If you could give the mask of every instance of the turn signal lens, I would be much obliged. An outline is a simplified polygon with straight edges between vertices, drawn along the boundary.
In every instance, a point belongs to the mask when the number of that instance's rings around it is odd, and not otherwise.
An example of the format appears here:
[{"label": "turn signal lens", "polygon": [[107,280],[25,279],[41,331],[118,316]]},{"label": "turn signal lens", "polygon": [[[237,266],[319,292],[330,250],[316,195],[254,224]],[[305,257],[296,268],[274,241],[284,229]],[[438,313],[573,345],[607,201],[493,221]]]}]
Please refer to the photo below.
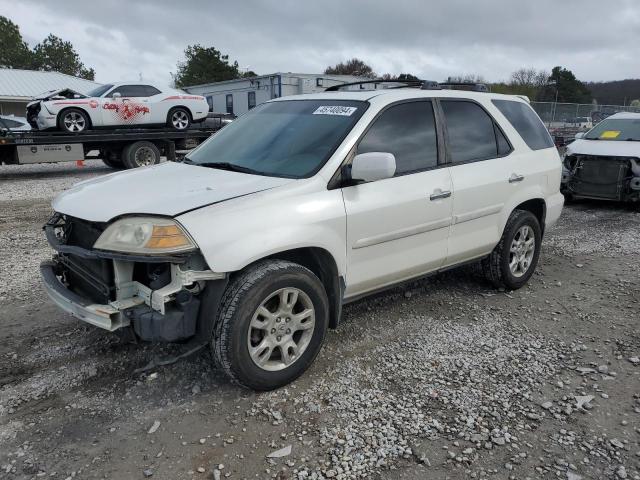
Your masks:
[{"label": "turn signal lens", "polygon": [[187,237],[183,233],[177,225],[161,226],[155,225],[153,229],[151,237],[146,244],[145,247],[151,249],[170,249],[182,247],[190,245],[191,243]]}]

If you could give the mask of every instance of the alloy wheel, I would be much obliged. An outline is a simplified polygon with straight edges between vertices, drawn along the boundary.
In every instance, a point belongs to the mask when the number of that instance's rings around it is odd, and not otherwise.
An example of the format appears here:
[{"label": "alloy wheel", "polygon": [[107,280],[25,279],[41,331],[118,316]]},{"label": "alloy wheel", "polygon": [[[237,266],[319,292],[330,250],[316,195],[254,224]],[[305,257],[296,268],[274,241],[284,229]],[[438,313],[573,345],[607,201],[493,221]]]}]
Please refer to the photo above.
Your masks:
[{"label": "alloy wheel", "polygon": [[315,312],[312,301],[304,291],[296,288],[284,288],[271,293],[257,308],[251,320],[247,337],[249,354],[254,363],[262,369],[269,371],[278,371],[287,368],[299,359],[308,347],[314,333],[315,321]]},{"label": "alloy wheel", "polygon": [[177,110],[172,114],[171,119],[172,125],[177,129],[182,130],[187,128],[189,124],[189,120],[188,116],[186,112],[182,110]]},{"label": "alloy wheel", "polygon": [[63,122],[66,130],[70,132],[80,132],[86,129],[86,121],[83,115],[77,112],[73,111],[68,113],[63,117]]},{"label": "alloy wheel", "polygon": [[536,246],[535,241],[535,235],[533,230],[529,225],[525,225],[518,229],[512,241],[509,256],[509,268],[514,277],[521,277],[526,274],[531,265],[534,255]]}]

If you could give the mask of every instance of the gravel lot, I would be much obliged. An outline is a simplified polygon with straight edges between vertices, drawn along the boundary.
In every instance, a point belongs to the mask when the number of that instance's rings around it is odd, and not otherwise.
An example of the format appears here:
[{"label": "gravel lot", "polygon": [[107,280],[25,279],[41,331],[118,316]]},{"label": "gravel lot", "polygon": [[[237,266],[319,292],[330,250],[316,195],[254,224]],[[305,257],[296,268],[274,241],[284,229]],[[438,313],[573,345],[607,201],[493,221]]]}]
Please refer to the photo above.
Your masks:
[{"label": "gravel lot", "polygon": [[70,164],[0,168],[0,449],[0,478],[216,479],[221,478],[335,479],[358,478],[403,479],[491,478],[640,479],[640,214],[625,206],[583,201],[567,206],[558,225],[547,233],[538,271],[528,286],[516,292],[495,291],[467,268],[449,272],[346,306],[342,326],[328,335],[326,345],[312,369],[292,386],[261,395],[234,387],[211,365],[208,351],[171,366],[136,374],[156,355],[169,353],[172,347],[138,346],[119,342],[118,337],[81,324],[53,307],[40,288],[37,265],[51,254],[40,229],[50,213],[50,198],[75,182],[111,172],[99,162],[87,162],[83,169]]}]

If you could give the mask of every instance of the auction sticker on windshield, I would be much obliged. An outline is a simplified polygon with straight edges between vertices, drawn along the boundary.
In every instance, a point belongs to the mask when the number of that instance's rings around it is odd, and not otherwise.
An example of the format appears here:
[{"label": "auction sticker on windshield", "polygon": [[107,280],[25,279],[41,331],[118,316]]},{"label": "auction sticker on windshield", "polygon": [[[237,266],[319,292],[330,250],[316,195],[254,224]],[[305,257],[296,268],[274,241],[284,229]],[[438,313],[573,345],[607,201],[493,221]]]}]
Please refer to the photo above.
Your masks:
[{"label": "auction sticker on windshield", "polygon": [[357,107],[337,106],[320,106],[312,113],[315,115],[330,115],[351,116],[357,109]]},{"label": "auction sticker on windshield", "polygon": [[620,131],[616,131],[608,130],[609,131],[604,131],[600,136],[601,139],[612,139],[617,138],[620,134],[621,133]]}]

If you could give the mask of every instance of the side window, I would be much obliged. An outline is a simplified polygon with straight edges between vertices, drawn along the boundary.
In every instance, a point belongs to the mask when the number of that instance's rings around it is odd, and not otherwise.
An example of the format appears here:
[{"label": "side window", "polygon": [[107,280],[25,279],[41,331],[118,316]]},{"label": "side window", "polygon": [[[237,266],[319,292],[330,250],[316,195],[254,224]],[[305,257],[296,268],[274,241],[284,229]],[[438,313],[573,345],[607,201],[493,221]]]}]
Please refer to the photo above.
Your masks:
[{"label": "side window", "polygon": [[460,163],[469,161],[489,159],[508,153],[511,149],[508,142],[491,117],[478,105],[472,102],[443,100],[441,103],[447,127],[449,152],[453,163]]},{"label": "side window", "polygon": [[113,94],[117,92],[123,97],[143,97],[147,96],[146,90],[145,86],[141,85],[123,85],[118,87],[112,91],[109,95],[109,97],[113,97]]},{"label": "side window", "polygon": [[162,92],[158,89],[150,85],[145,85],[141,87],[143,87],[145,95],[139,95],[142,96],[152,96],[160,94]]},{"label": "side window", "polygon": [[522,102],[509,100],[492,100],[493,103],[507,119],[529,147],[533,150],[549,148],[554,146],[553,140],[542,122],[538,116],[529,105]]},{"label": "side window", "polygon": [[249,110],[255,107],[256,105],[256,93],[255,91],[252,91],[248,92],[248,108]]},{"label": "side window", "polygon": [[214,110],[213,101],[213,97],[211,96],[206,96],[206,99],[209,106],[209,112],[213,112]]},{"label": "side window", "polygon": [[401,104],[390,107],[376,120],[361,140],[357,148],[357,153],[378,152],[385,152],[392,153],[396,160],[396,176],[429,168],[437,165],[438,152],[437,137],[432,102],[421,101]]},{"label": "side window", "polygon": [[231,114],[233,114],[233,95],[231,94],[227,94],[226,97],[226,113]]}]

